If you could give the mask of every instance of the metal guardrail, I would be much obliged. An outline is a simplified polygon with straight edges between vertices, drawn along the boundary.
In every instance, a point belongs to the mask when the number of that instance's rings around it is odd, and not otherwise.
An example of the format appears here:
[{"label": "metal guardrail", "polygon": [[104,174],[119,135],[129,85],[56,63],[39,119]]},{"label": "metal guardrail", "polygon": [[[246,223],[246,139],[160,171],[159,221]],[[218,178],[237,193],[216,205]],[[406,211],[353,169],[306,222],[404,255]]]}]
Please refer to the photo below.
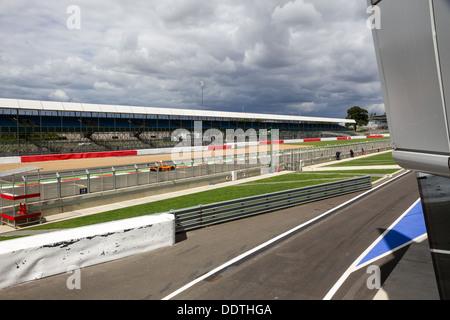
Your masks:
[{"label": "metal guardrail", "polygon": [[175,217],[175,232],[187,231],[242,218],[278,210],[303,204],[346,194],[370,189],[372,187],[370,176],[366,176],[334,182],[277,192],[244,198],[188,208],[170,211]]}]

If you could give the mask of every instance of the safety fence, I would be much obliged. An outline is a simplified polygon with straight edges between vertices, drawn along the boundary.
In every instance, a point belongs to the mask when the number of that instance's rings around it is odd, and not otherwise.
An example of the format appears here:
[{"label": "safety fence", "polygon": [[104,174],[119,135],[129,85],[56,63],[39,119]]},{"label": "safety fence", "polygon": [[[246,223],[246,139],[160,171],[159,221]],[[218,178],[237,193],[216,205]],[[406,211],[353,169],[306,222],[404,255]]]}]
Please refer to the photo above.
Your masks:
[{"label": "safety fence", "polygon": [[[260,168],[266,172],[286,170],[299,171],[306,165],[333,160],[337,151],[341,151],[341,158],[349,157],[352,149],[355,156],[360,155],[363,148],[367,154],[391,149],[389,140],[380,140],[366,143],[351,143],[334,147],[329,146],[283,150],[275,150],[272,155],[268,152],[260,153],[250,153],[234,156],[212,157],[195,160],[172,162],[164,163],[173,169],[164,171],[155,170],[156,163],[145,163],[130,165],[55,172],[42,172],[38,174],[30,173],[18,181],[1,181],[1,191],[20,195],[32,193],[40,193],[39,201],[57,199],[87,194],[154,184],[162,182],[179,180],[229,172],[238,172],[247,169]],[[270,163],[275,164],[271,168]]]},{"label": "safety fence", "polygon": [[300,171],[305,166],[337,160],[337,152],[339,152],[339,160],[352,157],[361,156],[363,153],[366,154],[376,153],[393,149],[392,148],[389,140],[375,140],[371,142],[359,143],[356,142],[343,144],[336,146],[326,146],[310,148],[286,150],[280,151],[279,156],[279,164],[286,170]]},{"label": "safety fence", "polygon": [[175,228],[176,232],[182,232],[229,221],[282,209],[320,200],[360,191],[371,189],[371,180],[369,175],[363,177],[355,178],[313,186],[294,189],[227,201],[171,211],[175,218]]}]

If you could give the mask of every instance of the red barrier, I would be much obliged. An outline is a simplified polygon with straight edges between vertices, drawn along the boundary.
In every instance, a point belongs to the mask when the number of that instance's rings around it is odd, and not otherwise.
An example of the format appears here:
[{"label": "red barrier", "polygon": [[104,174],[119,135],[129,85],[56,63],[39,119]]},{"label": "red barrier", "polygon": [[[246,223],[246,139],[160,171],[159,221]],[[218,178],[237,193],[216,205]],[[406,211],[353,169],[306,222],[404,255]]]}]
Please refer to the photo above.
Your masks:
[{"label": "red barrier", "polygon": [[63,160],[83,159],[94,158],[112,157],[125,156],[133,156],[137,155],[137,150],[127,150],[123,151],[98,152],[86,153],[61,154],[42,155],[26,156],[21,157],[21,163],[28,162],[50,161]]},{"label": "red barrier", "polygon": [[319,138],[316,138],[312,139],[304,139],[303,142],[319,142],[322,140]]},{"label": "red barrier", "polygon": [[[274,139],[273,144],[284,144],[284,140],[275,140]],[[259,144],[262,145],[270,145],[271,142],[269,141],[260,141]]]},{"label": "red barrier", "polygon": [[374,135],[370,136],[366,136],[366,138],[370,139],[371,138],[381,138],[384,136],[382,135]]},{"label": "red barrier", "polygon": [[7,193],[2,193],[1,195],[1,199],[2,198],[10,200],[20,200],[29,198],[36,197],[40,196],[40,193],[29,194],[25,195],[15,195]]}]

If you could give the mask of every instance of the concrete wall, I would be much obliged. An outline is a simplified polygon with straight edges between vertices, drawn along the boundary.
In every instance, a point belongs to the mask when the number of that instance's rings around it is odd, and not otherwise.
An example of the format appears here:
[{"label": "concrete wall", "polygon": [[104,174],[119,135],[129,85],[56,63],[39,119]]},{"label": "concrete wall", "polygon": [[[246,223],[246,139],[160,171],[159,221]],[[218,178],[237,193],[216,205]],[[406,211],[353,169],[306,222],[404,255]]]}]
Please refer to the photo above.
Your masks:
[{"label": "concrete wall", "polygon": [[37,235],[0,242],[0,288],[4,288],[25,282],[71,271],[77,268],[81,268],[118,259],[136,254],[147,252],[160,248],[170,246],[175,243],[175,222],[172,214],[159,214],[123,220]]}]

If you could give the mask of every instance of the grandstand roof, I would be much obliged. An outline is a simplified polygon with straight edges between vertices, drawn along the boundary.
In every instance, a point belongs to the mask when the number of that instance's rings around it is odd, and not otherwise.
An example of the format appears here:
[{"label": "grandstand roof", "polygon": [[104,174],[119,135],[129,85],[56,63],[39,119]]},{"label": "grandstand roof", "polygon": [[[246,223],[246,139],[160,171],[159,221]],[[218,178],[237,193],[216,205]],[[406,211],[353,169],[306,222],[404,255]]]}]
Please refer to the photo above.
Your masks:
[{"label": "grandstand roof", "polygon": [[22,174],[27,173],[33,171],[40,170],[43,168],[39,167],[31,166],[26,166],[28,167],[17,168],[4,171],[0,171],[0,178],[6,177],[14,175]]},{"label": "grandstand roof", "polygon": [[234,112],[199,110],[168,108],[145,107],[135,106],[113,105],[92,104],[68,102],[44,101],[33,100],[11,99],[0,98],[0,108],[31,110],[83,112],[117,113],[128,114],[142,114],[157,115],[180,116],[208,117],[223,118],[236,118],[266,120],[286,120],[291,121],[314,122],[339,123],[355,123],[355,121],[350,119],[327,118],[317,117],[294,116],[284,115]]}]

